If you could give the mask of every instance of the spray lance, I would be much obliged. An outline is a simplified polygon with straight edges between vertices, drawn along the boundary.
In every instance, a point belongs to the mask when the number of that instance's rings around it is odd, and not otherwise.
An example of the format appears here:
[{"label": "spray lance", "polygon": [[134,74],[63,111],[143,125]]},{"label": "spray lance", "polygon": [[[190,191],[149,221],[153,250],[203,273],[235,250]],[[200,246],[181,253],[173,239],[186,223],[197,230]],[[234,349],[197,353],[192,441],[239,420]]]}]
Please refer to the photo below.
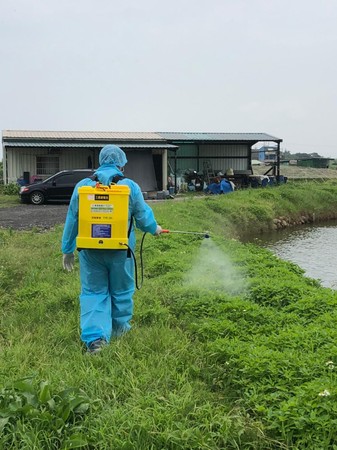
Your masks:
[{"label": "spray lance", "polygon": [[201,235],[205,238],[210,238],[210,236],[209,232],[198,232],[184,231],[172,230],[164,229],[163,228],[162,233],[173,233],[184,234]]}]

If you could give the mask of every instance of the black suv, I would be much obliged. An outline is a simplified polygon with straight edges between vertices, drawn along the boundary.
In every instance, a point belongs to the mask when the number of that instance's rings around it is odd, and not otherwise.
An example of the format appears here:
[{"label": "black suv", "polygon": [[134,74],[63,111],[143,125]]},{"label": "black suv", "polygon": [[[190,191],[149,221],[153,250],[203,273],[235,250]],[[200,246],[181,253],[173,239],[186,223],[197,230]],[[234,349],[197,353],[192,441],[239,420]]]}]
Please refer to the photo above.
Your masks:
[{"label": "black suv", "polygon": [[22,186],[19,193],[22,203],[32,203],[35,205],[40,205],[47,201],[69,201],[73,192],[75,185],[81,180],[85,178],[90,177],[94,174],[94,170],[90,169],[76,169],[74,170],[66,170],[59,172],[45,180],[44,181]]}]

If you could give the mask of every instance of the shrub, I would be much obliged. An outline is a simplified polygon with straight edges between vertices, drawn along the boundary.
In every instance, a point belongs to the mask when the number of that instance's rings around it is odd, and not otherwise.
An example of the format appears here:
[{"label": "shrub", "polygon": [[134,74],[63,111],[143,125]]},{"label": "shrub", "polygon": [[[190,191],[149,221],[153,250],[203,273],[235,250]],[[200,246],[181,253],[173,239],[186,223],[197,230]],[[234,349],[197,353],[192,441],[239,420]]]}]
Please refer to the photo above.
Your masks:
[{"label": "shrub", "polygon": [[3,194],[6,195],[17,195],[19,194],[20,186],[15,183],[9,183],[3,187]]}]

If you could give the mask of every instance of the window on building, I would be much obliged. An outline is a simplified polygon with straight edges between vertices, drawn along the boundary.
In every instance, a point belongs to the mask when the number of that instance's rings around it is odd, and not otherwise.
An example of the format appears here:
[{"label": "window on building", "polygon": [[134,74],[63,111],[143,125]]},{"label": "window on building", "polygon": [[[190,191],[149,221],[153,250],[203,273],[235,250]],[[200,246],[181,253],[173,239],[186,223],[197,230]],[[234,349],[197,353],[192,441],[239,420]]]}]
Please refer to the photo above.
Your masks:
[{"label": "window on building", "polygon": [[37,156],[36,159],[36,174],[39,175],[48,175],[46,176],[52,175],[58,172],[59,172],[59,157],[57,156]]}]

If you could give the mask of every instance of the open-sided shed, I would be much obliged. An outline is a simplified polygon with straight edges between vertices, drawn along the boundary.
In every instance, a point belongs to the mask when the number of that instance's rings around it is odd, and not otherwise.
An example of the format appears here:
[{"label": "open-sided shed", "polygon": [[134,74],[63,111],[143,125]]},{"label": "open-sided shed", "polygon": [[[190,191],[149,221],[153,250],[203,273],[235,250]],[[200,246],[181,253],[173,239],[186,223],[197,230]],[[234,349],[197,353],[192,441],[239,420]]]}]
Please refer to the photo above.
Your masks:
[{"label": "open-sided shed", "polygon": [[265,133],[193,133],[189,132],[183,133],[175,133],[163,132],[159,134],[170,143],[179,148],[174,152],[169,152],[169,163],[170,167],[175,174],[183,173],[186,169],[192,169],[198,172],[205,172],[209,171],[216,173],[220,171],[224,173],[229,169],[233,169],[234,172],[239,172],[252,171],[252,147],[259,142],[272,143],[276,143],[276,160],[274,170],[274,175],[279,176],[280,168],[280,144],[283,140]]}]

